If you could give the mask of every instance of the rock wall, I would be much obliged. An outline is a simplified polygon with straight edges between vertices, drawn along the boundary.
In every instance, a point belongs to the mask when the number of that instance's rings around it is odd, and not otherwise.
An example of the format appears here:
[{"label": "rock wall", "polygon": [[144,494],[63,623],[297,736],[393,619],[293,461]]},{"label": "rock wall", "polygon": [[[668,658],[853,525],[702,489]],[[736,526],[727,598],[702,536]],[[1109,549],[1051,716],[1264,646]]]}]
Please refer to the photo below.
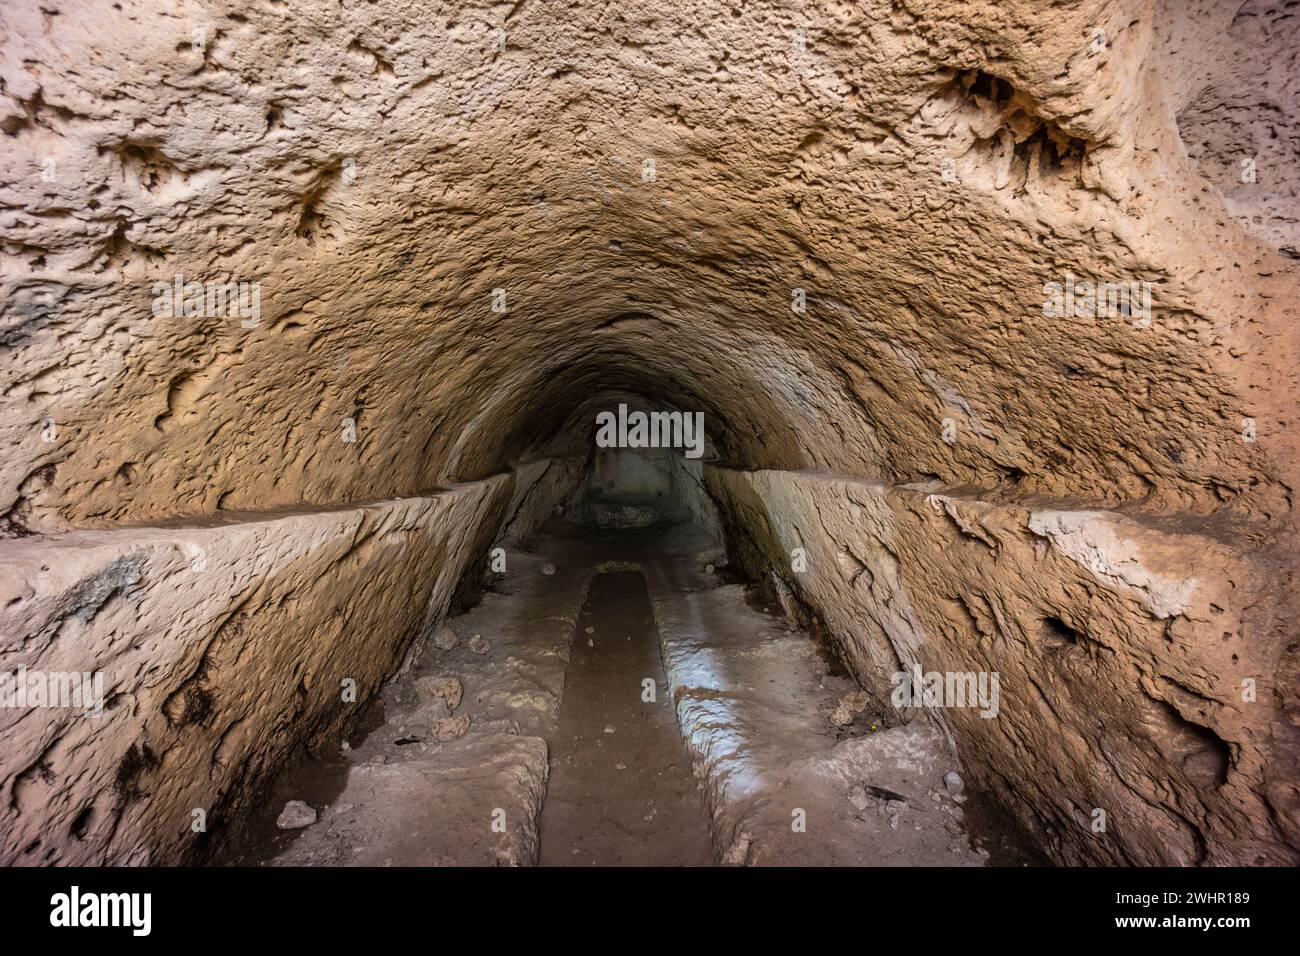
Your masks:
[{"label": "rock wall", "polygon": [[[0,556],[0,671],[103,673],[103,715],[90,718],[79,708],[0,708],[0,862],[7,864],[170,864],[203,857],[208,838],[237,824],[262,786],[300,745],[332,747],[399,664],[412,641],[440,623],[465,568],[488,550],[510,500],[512,480],[503,476],[420,497],[320,511],[294,511],[118,530],[74,532],[10,542]],[[194,831],[199,809],[207,832]]]},{"label": "rock wall", "polygon": [[[749,474],[710,467],[705,477],[728,522],[739,525],[754,549],[734,551],[753,576],[775,574],[798,602],[794,614],[814,613],[859,681],[889,713],[936,721],[954,736],[966,767],[990,793],[999,794],[1058,861],[1071,864],[1214,865],[1293,864],[1300,860],[1300,803],[1297,799],[1297,681],[1286,644],[1293,627],[1266,595],[1294,584],[1293,561],[1282,562],[1246,530],[1206,521],[1174,522],[1125,517],[1112,512],[1002,503],[932,485],[901,486],[830,475],[766,471]],[[898,710],[889,703],[895,673],[919,667],[922,672],[998,673],[1000,702],[995,714],[954,706]]]},{"label": "rock wall", "polygon": [[514,492],[507,512],[508,516],[501,528],[498,544],[507,547],[518,546],[527,542],[529,537],[560,511],[579,485],[584,473],[584,462],[576,458],[551,458],[528,463],[515,468]]},{"label": "rock wall", "polygon": [[[785,2],[656,4],[378,3],[84,0],[73,15],[21,0],[0,9],[0,329],[2,333],[0,524],[7,534],[421,494],[448,481],[479,479],[531,458],[584,453],[593,410],[621,391],[704,414],[721,459],[738,467],[815,468],[900,482],[923,479],[1207,514],[1227,506],[1282,521],[1300,464],[1290,422],[1296,381],[1294,202],[1295,27],[1282,2],[1092,0],[1050,10],[1030,0],[879,0],[812,11]],[[1066,278],[1151,285],[1151,321],[1084,308],[1045,315],[1043,287]],[[1241,158],[1257,158],[1257,181],[1224,185]]]}]

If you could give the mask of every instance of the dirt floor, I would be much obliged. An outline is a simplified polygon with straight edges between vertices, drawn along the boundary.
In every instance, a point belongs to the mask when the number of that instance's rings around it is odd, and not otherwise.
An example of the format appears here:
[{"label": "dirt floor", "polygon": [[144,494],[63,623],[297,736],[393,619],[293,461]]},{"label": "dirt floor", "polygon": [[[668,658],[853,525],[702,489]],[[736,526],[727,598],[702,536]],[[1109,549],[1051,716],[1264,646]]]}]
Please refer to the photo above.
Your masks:
[{"label": "dirt floor", "polygon": [[[366,731],[334,758],[308,761],[283,775],[247,837],[223,861],[259,865],[969,865],[1037,863],[979,794],[945,785],[945,775],[962,769],[942,732],[926,718],[891,727],[867,713],[840,727],[831,716],[855,687],[805,632],[782,617],[779,608],[750,604],[752,596],[727,568],[724,550],[700,528],[684,523],[621,531],[598,531],[556,521],[525,551],[510,551],[507,566],[477,604],[419,650],[410,669],[387,686]],[[300,829],[279,830],[275,819],[288,800],[302,800],[317,810],[317,821]]]},{"label": "dirt floor", "polygon": [[566,677],[559,727],[552,746],[549,783],[541,820],[541,865],[711,865],[711,841],[702,796],[675,719],[664,676],[658,637],[644,576],[636,570],[597,574],[582,614]]}]

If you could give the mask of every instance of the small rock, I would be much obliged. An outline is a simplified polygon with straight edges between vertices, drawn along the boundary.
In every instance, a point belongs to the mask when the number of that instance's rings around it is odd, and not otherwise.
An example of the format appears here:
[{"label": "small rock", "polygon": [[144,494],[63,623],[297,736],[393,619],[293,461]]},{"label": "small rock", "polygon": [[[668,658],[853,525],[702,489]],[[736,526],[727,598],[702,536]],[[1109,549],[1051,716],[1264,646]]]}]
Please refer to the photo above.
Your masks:
[{"label": "small rock", "polygon": [[435,740],[442,742],[454,741],[463,736],[469,729],[470,719],[468,714],[463,714],[459,717],[438,719],[433,722],[433,736]]},{"label": "small rock", "polygon": [[587,642],[587,646],[592,647],[594,647],[594,640],[589,638]]},{"label": "small rock", "polygon": [[711,574],[715,573],[715,566],[711,563],[705,564],[705,573]]},{"label": "small rock", "polygon": [[479,634],[474,634],[466,644],[472,652],[482,655],[487,653],[490,649],[490,643]]},{"label": "small rock", "polygon": [[609,724],[604,729],[604,734],[614,734],[616,731],[615,725]]},{"label": "small rock", "polygon": [[844,727],[852,723],[855,716],[865,710],[869,700],[866,694],[861,691],[854,691],[844,696],[838,703],[830,718],[831,723],[837,727]]},{"label": "small rock", "polygon": [[742,831],[723,855],[723,865],[738,866],[744,865],[747,861],[751,844],[751,835]]},{"label": "small rock", "polygon": [[541,568],[543,574],[548,576],[556,574],[556,568],[554,564],[546,561]]},{"label": "small rock", "polygon": [[417,691],[426,699],[444,701],[448,712],[453,712],[460,703],[463,695],[463,688],[460,680],[455,677],[444,677],[426,676],[418,679],[415,683]]},{"label": "small rock", "polygon": [[849,792],[849,801],[854,808],[859,811],[865,810],[869,806],[870,802],[863,787],[859,786],[853,786]]},{"label": "small rock", "polygon": [[625,770],[627,769],[625,764],[621,762],[615,763],[615,769],[620,770]]},{"label": "small rock", "polygon": [[459,644],[459,638],[455,632],[449,626],[444,625],[435,634],[433,640],[434,646],[443,651],[449,651],[455,649]]},{"label": "small rock", "polygon": [[291,800],[286,803],[275,823],[279,829],[299,829],[315,824],[317,820],[317,811],[303,801]]},{"label": "small rock", "polygon": [[960,775],[952,770],[944,775],[944,784],[948,794],[954,796],[961,793],[964,788],[964,783]]},{"label": "small rock", "polygon": [[591,626],[586,627],[584,632],[589,635],[594,633],[595,628]]}]

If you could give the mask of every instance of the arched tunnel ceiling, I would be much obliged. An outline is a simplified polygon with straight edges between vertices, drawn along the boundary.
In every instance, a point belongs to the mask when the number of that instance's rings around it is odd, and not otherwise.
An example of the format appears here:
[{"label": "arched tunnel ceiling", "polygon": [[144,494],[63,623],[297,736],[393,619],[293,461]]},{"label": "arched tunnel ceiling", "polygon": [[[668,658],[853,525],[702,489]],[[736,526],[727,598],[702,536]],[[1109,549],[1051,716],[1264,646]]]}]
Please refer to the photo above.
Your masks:
[{"label": "arched tunnel ceiling", "polygon": [[[518,402],[503,403],[495,414],[476,424],[474,450],[481,465],[475,470],[490,473],[500,461],[551,454],[583,453],[593,440],[596,413],[617,408],[621,392],[633,408],[660,408],[703,413],[706,428],[723,460],[739,464],[783,468],[803,468],[809,460],[792,421],[792,408],[777,406],[756,379],[761,369],[727,361],[727,353],[690,359],[665,356],[661,344],[684,332],[646,316],[605,322],[592,333],[594,340],[584,344],[577,336],[571,346],[560,350],[554,365],[535,372],[531,380],[514,392],[528,396],[528,405],[521,408]],[[470,463],[461,459],[462,470]]]},{"label": "arched tunnel ceiling", "polygon": [[[905,481],[921,479],[1151,508],[1281,515],[1296,462],[1285,428],[1295,373],[1294,270],[1273,238],[1250,237],[1189,158],[1171,114],[1190,96],[1152,73],[1188,31],[1244,58],[1257,26],[1205,7],[1206,27],[1188,28],[1177,5],[1097,1],[1045,13],[1033,3],[974,4],[956,21],[941,3],[866,3],[808,15],[778,4],[626,4],[610,7],[201,3],[175,10],[146,2],[94,5],[96,17],[47,16],[25,3],[4,11],[5,391],[0,507],[12,531],[142,521],[168,516],[413,494],[568,446],[594,395],[626,390],[706,415],[720,454],[735,466],[821,469]],[[1153,321],[1044,316],[1044,285],[1068,275],[1153,285]],[[153,314],[154,283],[256,281],[261,319]],[[1245,417],[1268,423],[1255,443],[1240,440]],[[355,422],[356,442],[340,440],[344,420]]]}]

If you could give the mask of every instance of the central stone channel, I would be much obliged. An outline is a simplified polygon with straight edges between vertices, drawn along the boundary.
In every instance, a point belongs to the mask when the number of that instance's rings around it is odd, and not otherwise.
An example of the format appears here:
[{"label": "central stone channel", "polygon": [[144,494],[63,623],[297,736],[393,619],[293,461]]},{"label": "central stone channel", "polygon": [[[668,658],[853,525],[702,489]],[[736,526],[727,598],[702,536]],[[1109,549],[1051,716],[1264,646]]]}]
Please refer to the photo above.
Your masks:
[{"label": "central stone channel", "polygon": [[639,571],[619,571],[596,575],[580,618],[565,683],[558,733],[552,742],[549,785],[541,817],[541,865],[712,865],[712,846],[702,798],[668,698],[658,637],[645,580]]}]

